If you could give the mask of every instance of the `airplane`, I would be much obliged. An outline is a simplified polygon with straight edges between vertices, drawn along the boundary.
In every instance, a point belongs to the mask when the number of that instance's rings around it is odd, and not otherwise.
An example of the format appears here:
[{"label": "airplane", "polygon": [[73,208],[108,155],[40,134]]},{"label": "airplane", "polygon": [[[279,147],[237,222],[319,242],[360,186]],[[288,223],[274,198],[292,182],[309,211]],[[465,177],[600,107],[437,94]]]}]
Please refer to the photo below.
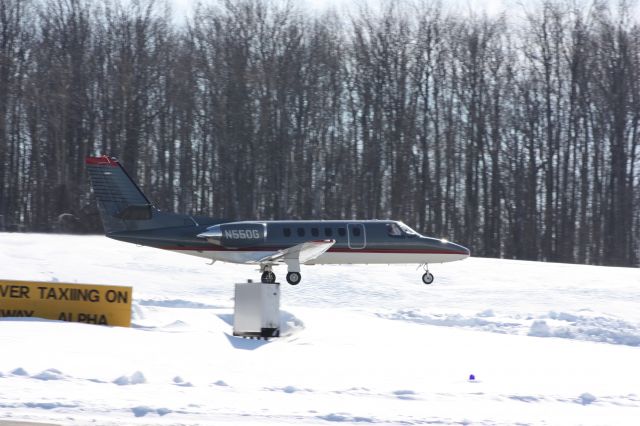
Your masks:
[{"label": "airplane", "polygon": [[241,221],[225,220],[160,211],[152,204],[116,158],[107,156],[86,157],[86,164],[106,236],[116,240],[202,257],[214,261],[259,265],[262,283],[276,283],[273,266],[285,264],[288,269],[286,281],[294,286],[301,282],[301,265],[338,264],[418,264],[424,267],[423,284],[430,284],[435,280],[427,265],[431,263],[441,263],[461,260],[470,256],[470,249],[446,240],[422,236],[402,222],[391,220],[260,220]]}]

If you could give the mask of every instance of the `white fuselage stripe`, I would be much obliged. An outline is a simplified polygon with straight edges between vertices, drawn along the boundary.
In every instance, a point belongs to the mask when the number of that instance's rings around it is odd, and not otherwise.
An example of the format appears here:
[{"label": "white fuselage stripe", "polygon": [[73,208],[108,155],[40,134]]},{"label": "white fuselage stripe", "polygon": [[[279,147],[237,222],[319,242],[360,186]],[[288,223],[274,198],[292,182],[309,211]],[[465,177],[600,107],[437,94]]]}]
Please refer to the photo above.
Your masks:
[{"label": "white fuselage stripe", "polygon": [[[386,252],[382,253],[372,252],[359,252],[355,250],[347,252],[327,252],[321,255],[317,258],[305,263],[306,265],[321,264],[411,264],[434,263],[443,263],[465,259],[468,255],[460,254],[430,253],[392,253]],[[250,264],[255,263],[268,256],[271,252],[265,251],[216,251],[174,250],[177,252],[219,261],[234,263]]]}]

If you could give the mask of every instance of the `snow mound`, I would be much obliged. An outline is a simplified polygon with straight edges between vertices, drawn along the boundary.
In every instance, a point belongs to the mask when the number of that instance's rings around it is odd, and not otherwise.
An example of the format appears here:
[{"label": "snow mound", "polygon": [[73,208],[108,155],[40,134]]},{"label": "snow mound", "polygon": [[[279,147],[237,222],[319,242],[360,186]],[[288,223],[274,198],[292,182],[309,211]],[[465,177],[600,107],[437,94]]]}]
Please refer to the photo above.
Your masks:
[{"label": "snow mound", "polygon": [[593,395],[589,393],[584,393],[580,395],[578,399],[581,404],[584,405],[588,405],[596,401],[597,398]]},{"label": "snow mound", "polygon": [[48,410],[52,410],[60,408],[74,408],[78,407],[78,404],[72,404],[57,402],[26,402],[24,405],[29,408],[36,408]]},{"label": "snow mound", "polygon": [[347,413],[332,413],[322,416],[318,416],[318,418],[326,421],[335,422],[361,423],[373,423],[377,422],[372,418],[368,417],[355,417]]},{"label": "snow mound", "polygon": [[193,384],[190,382],[185,381],[182,377],[178,376],[177,376],[173,378],[173,383],[178,386],[187,387],[193,387]]},{"label": "snow mound", "polygon": [[526,395],[510,395],[508,398],[513,400],[527,403],[531,403],[540,402],[540,398],[534,396]]},{"label": "snow mound", "polygon": [[538,337],[548,337],[552,336],[551,329],[544,320],[538,320],[534,321],[530,328],[528,335]]},{"label": "snow mound", "polygon": [[551,337],[591,341],[636,347],[640,346],[640,327],[636,325],[614,318],[599,316],[585,316],[562,312],[552,311],[541,319],[536,320],[532,323],[528,333],[529,336],[544,337]]},{"label": "snow mound", "polygon": [[151,413],[155,413],[159,415],[159,416],[163,416],[172,412],[173,411],[166,408],[152,408],[148,406],[138,406],[131,409],[135,417],[143,417]]},{"label": "snow mound", "polygon": [[494,311],[491,309],[487,309],[483,311],[478,313],[477,316],[480,317],[484,318],[493,317],[495,316]]},{"label": "snow mound", "polygon": [[146,383],[146,379],[143,373],[139,371],[135,371],[131,376],[121,376],[115,379],[113,383],[120,386],[133,385],[142,384]]},{"label": "snow mound", "polygon": [[189,327],[189,324],[184,321],[180,320],[177,320],[164,326],[163,328],[168,329],[183,329]]},{"label": "snow mound", "polygon": [[415,391],[411,390],[397,390],[392,393],[395,395],[415,395],[416,393]]},{"label": "snow mound", "polygon": [[299,391],[300,389],[297,388],[293,386],[285,386],[287,387],[283,387],[281,390],[286,393],[294,393]]},{"label": "snow mound", "polygon": [[45,370],[36,375],[32,376],[31,377],[35,379],[46,381],[51,380],[61,380],[65,379],[65,377],[62,373],[62,372],[54,368],[50,368],[50,369]]},{"label": "snow mound", "polygon": [[27,371],[24,369],[20,367],[18,367],[9,373],[15,376],[27,376],[29,375]]},{"label": "snow mound", "polygon": [[408,400],[415,400],[417,395],[415,391],[411,390],[397,390],[391,393],[399,399]]},{"label": "snow mound", "polygon": [[289,337],[302,331],[305,327],[304,322],[289,312],[281,310],[280,315],[280,337]]},{"label": "snow mound", "polygon": [[120,386],[131,385],[129,377],[125,376],[121,376],[113,380],[113,383]]}]

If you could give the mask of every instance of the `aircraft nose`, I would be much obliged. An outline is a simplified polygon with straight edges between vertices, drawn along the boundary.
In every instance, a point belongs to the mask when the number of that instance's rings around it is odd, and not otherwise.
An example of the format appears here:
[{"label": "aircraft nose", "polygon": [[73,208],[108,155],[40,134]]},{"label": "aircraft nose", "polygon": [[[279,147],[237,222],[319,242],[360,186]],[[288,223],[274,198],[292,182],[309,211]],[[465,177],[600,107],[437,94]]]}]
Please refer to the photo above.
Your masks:
[{"label": "aircraft nose", "polygon": [[446,246],[448,250],[449,250],[454,254],[459,254],[469,258],[470,255],[470,250],[467,248],[461,245],[455,243],[449,242],[447,242]]}]

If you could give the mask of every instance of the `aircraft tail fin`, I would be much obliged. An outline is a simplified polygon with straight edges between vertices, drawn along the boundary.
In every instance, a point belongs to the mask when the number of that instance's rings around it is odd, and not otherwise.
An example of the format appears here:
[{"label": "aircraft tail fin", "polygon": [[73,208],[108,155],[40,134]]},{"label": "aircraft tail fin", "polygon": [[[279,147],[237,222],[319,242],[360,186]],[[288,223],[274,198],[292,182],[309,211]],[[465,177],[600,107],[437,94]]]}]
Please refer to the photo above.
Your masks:
[{"label": "aircraft tail fin", "polygon": [[163,227],[184,225],[183,215],[161,213],[153,207],[151,203],[122,166],[115,158],[104,156],[98,157],[87,157],[85,161],[90,178],[93,190],[97,199],[100,214],[106,234],[127,231],[153,229]]}]

